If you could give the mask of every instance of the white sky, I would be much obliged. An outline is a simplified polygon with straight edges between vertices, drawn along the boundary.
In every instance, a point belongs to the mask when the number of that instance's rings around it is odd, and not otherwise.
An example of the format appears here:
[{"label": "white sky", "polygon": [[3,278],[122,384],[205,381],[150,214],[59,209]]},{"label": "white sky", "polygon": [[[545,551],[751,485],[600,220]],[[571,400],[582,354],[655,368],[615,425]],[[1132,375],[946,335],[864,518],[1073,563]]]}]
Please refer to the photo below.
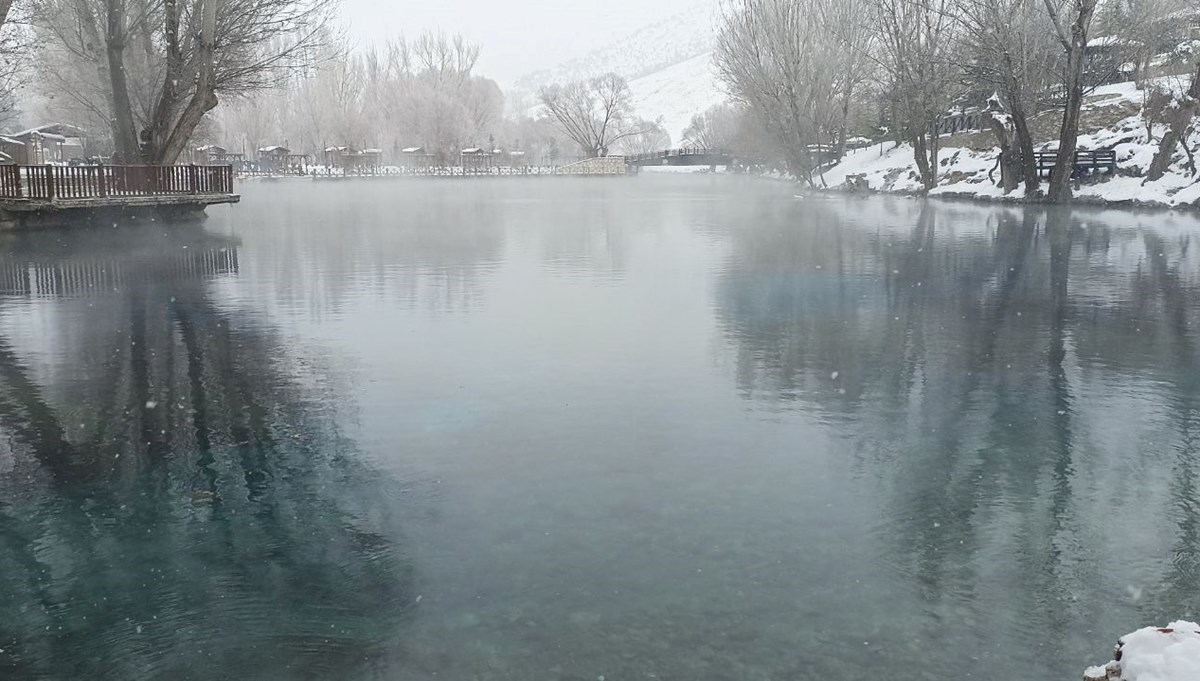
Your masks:
[{"label": "white sky", "polygon": [[585,54],[613,40],[618,40],[640,27],[693,7],[707,5],[703,0],[343,0],[343,10],[352,38],[361,44],[368,44],[401,34],[415,36],[428,29],[440,29],[450,33],[460,33],[483,46],[478,73],[495,79],[505,88],[521,75]]}]

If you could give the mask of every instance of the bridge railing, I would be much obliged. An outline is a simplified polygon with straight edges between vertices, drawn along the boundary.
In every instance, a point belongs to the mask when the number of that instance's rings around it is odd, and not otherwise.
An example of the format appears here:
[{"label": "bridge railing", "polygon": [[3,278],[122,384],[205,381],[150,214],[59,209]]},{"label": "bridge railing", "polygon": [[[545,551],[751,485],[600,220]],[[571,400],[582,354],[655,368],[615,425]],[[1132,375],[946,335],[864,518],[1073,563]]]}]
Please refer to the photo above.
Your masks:
[{"label": "bridge railing", "polygon": [[38,200],[74,199],[192,194],[233,194],[233,170],[231,166],[36,166],[0,165],[0,198]]},{"label": "bridge railing", "polygon": [[712,148],[694,147],[683,147],[679,148],[644,153],[627,155],[626,160],[631,163],[637,163],[651,160],[664,159],[692,156],[704,156],[725,157],[732,156],[728,150]]}]

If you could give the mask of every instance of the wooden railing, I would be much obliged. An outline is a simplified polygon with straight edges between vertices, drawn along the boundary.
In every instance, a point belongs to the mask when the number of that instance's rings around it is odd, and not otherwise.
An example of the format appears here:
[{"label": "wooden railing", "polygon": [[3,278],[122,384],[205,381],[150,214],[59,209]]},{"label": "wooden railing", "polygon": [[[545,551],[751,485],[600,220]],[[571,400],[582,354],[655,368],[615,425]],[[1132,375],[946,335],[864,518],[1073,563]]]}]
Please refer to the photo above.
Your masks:
[{"label": "wooden railing", "polygon": [[727,150],[702,148],[696,147],[683,148],[673,149],[644,153],[628,155],[624,158],[630,163],[639,163],[652,160],[673,158],[691,156],[702,156],[725,157],[730,155]]},{"label": "wooden railing", "polygon": [[92,166],[67,167],[63,166],[27,166],[9,165],[0,167],[0,198],[38,200],[76,199],[194,194],[233,194],[233,171],[231,166]]}]

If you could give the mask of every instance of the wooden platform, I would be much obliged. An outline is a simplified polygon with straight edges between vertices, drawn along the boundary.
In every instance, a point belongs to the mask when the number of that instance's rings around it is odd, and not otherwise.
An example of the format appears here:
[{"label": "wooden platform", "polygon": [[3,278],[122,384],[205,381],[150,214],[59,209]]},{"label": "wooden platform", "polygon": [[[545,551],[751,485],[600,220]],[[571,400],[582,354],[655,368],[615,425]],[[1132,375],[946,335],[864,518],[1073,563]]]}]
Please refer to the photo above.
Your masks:
[{"label": "wooden platform", "polygon": [[85,166],[77,167],[0,165],[0,230],[45,227],[128,220],[187,219],[201,217],[206,206],[217,204],[237,203],[241,199],[233,190],[233,172],[231,166]]}]

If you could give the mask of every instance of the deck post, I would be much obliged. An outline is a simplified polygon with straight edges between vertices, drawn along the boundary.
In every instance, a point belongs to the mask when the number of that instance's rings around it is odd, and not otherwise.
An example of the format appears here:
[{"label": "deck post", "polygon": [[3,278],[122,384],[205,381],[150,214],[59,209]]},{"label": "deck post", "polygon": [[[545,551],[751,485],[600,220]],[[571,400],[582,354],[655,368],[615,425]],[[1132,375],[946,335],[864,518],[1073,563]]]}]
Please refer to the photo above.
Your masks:
[{"label": "deck post", "polygon": [[56,197],[56,187],[54,173],[54,167],[47,165],[43,167],[46,174],[46,181],[47,199],[52,200]]},{"label": "deck post", "polygon": [[188,165],[188,174],[190,186],[190,194],[198,194],[198,189],[199,179],[197,166],[194,164]]}]

